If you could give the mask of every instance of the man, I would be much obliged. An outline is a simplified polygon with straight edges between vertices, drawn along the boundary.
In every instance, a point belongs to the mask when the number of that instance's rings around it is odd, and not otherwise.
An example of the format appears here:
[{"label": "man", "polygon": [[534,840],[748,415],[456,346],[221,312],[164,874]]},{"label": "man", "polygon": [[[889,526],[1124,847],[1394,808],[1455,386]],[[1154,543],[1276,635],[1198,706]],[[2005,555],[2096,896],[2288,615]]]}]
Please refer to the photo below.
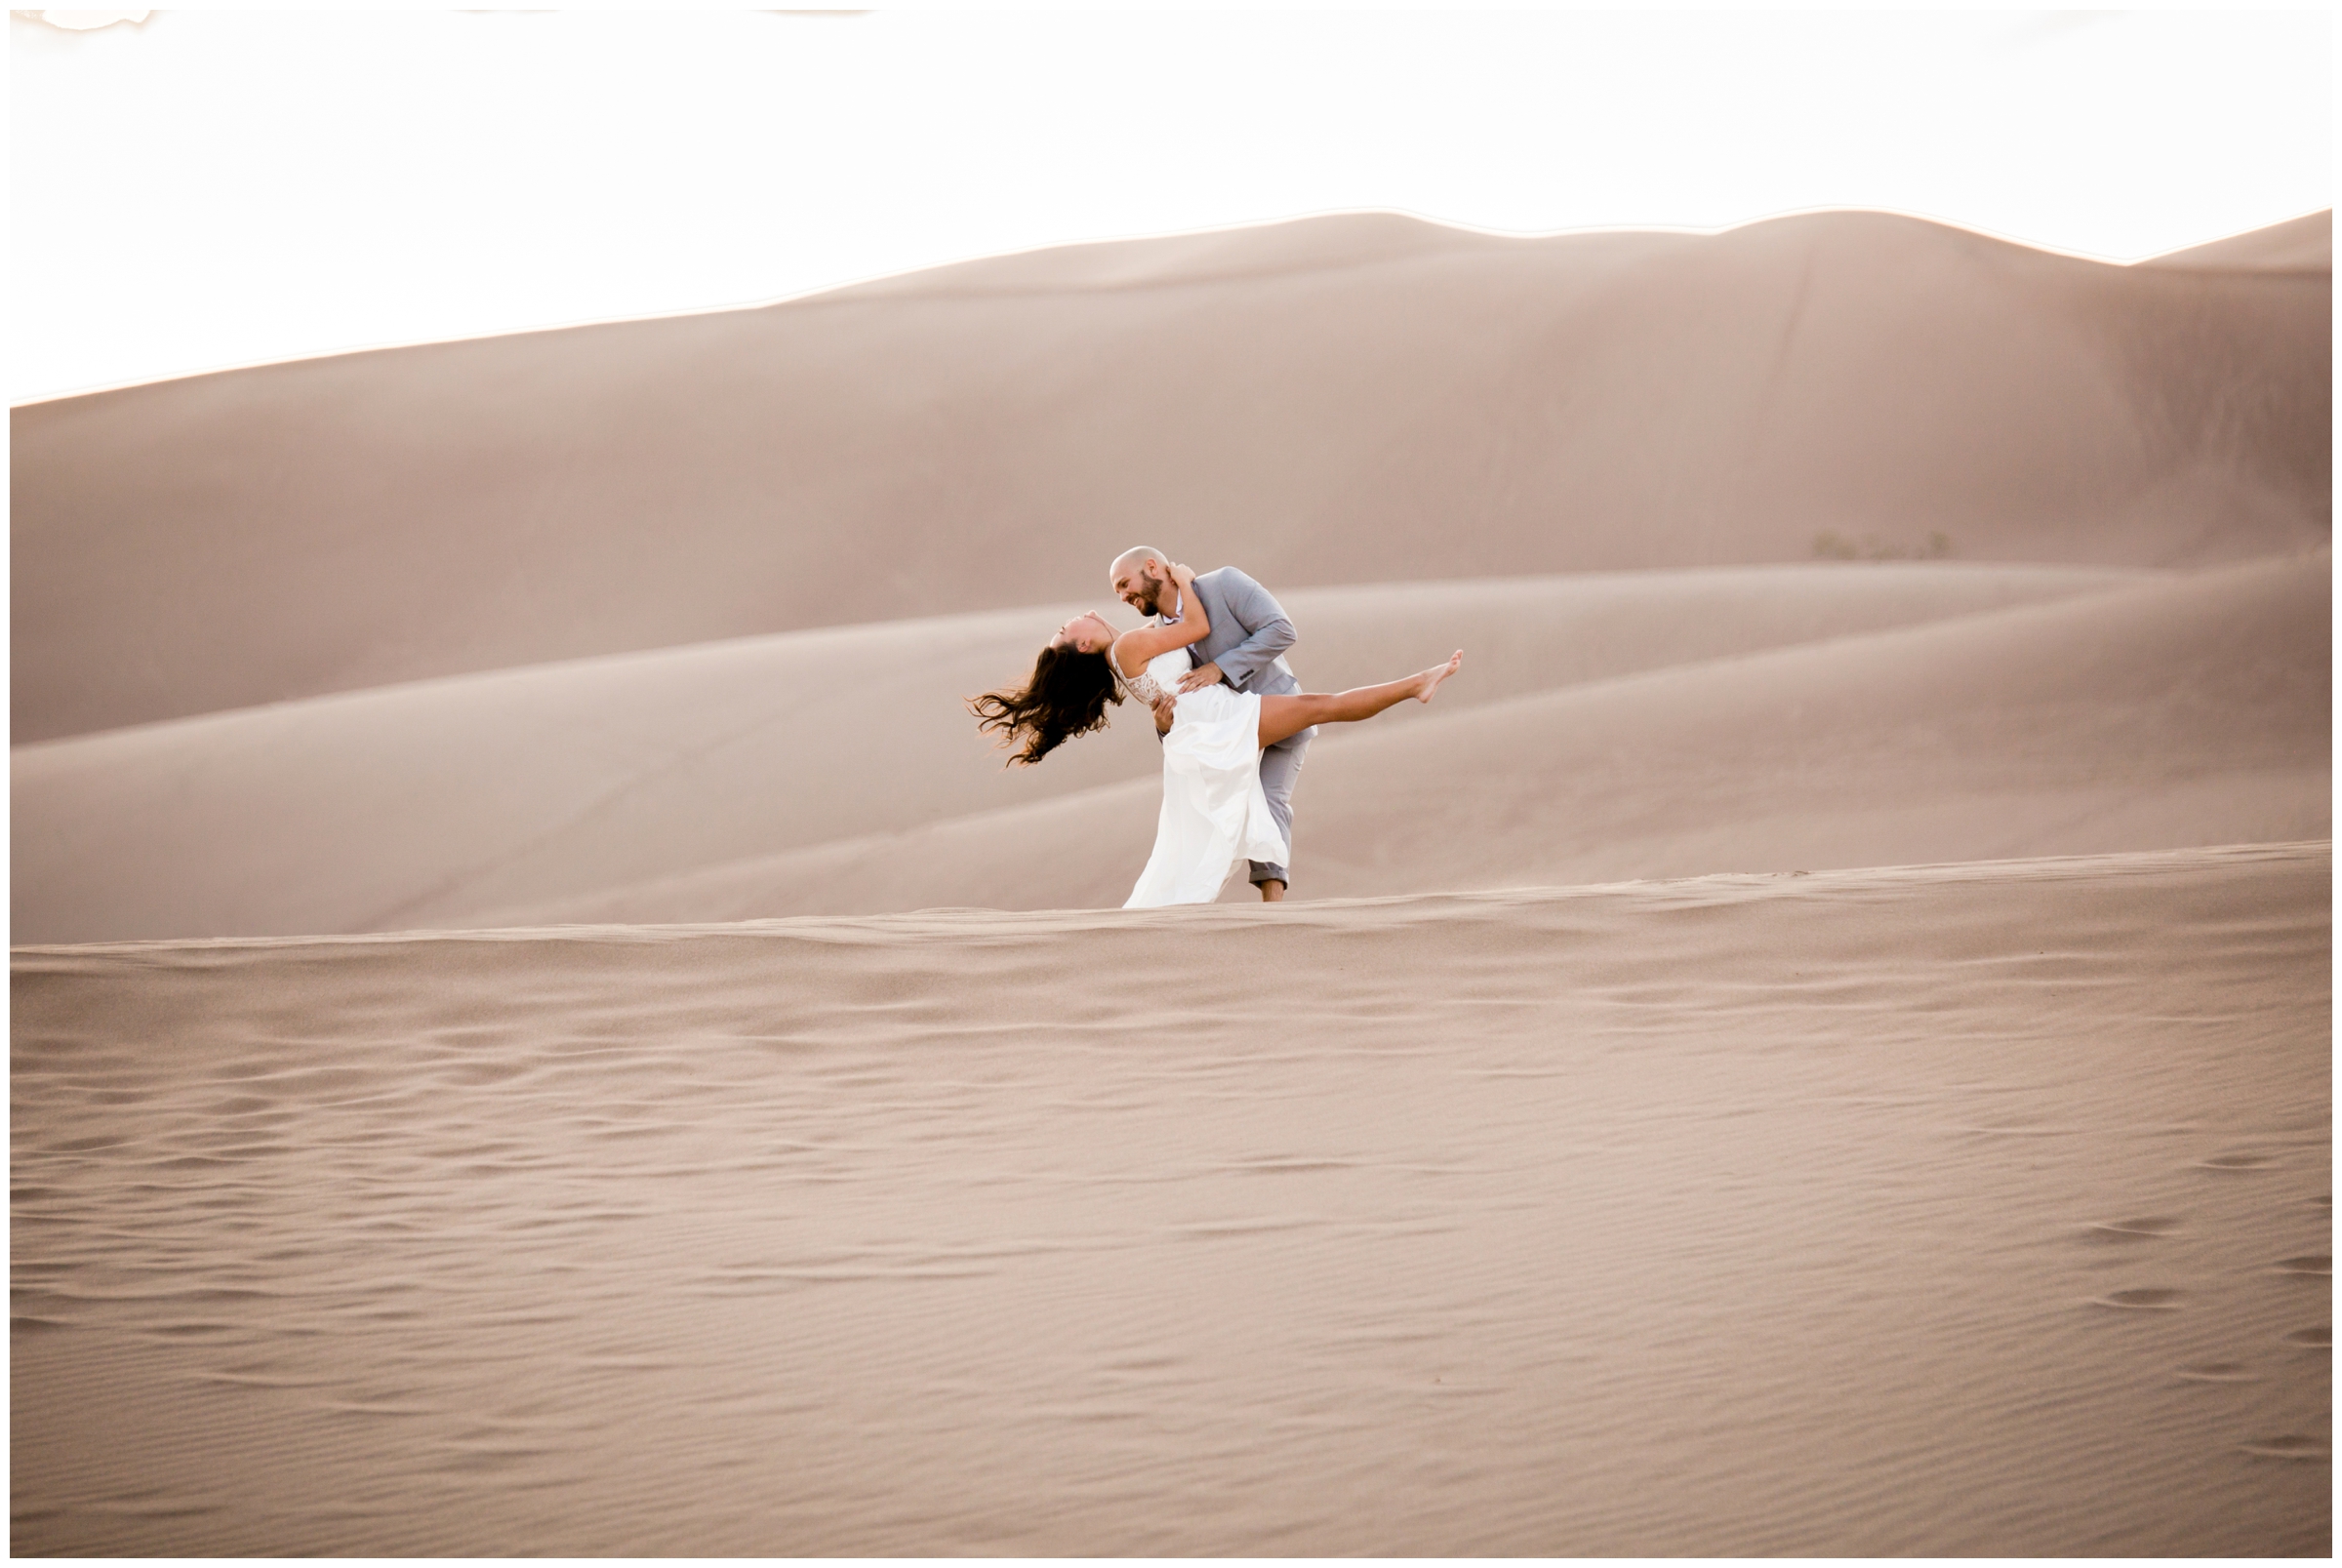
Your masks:
[{"label": "man", "polygon": [[[1212,629],[1189,650],[1193,666],[1180,683],[1182,693],[1224,682],[1238,691],[1270,695],[1299,693],[1302,687],[1281,654],[1296,641],[1296,630],[1276,600],[1260,584],[1235,567],[1224,567],[1193,578],[1191,591],[1201,599]],[[1174,621],[1175,597],[1165,555],[1143,545],[1123,552],[1109,569],[1114,593],[1135,610],[1167,623]],[[1292,792],[1307,750],[1317,730],[1312,726],[1264,750],[1260,766],[1261,784],[1274,821],[1290,845]],[[1264,902],[1280,902],[1288,889],[1288,867],[1249,861],[1251,882],[1259,888]],[[1169,728],[1171,701],[1167,698],[1155,710],[1158,735]]]}]

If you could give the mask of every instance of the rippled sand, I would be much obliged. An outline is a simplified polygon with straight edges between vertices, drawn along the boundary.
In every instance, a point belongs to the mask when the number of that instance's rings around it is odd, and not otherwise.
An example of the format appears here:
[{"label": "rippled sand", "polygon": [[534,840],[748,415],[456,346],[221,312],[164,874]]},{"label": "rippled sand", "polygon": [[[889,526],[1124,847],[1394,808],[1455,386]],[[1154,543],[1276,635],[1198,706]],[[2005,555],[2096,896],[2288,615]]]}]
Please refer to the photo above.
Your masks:
[{"label": "rippled sand", "polygon": [[2323,1553],[2329,1533],[2330,846],[2307,844],[1136,914],[940,912],[865,919],[18,950],[13,963],[13,1546],[18,1552]]}]

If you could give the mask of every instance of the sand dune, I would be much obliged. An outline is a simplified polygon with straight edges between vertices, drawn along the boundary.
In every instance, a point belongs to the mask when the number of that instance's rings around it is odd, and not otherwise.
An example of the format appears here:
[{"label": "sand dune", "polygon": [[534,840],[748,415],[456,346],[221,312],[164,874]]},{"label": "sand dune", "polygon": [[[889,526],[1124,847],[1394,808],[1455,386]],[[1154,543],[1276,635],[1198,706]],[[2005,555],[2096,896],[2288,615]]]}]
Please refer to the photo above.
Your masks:
[{"label": "sand dune", "polygon": [[1716,236],[1630,232],[1506,240],[1376,214],[1055,251],[947,267],[771,307],[347,355],[134,387],[13,409],[13,739],[18,743],[439,675],[831,624],[1008,608],[1092,594],[1100,561],[1142,538],[1198,561],[1235,560],[1280,586],[1806,560],[1825,531],[1866,549],[1924,550],[1938,533],[1962,559],[2190,566],[2301,549],[2330,541],[2330,275],[2227,265],[2104,266],[1886,214],[1840,212],[1763,222]]},{"label": "sand dune", "polygon": [[[1135,779],[1149,794],[1146,823],[1110,829],[1089,860],[1133,875],[1146,851],[1161,761],[1141,713],[1030,770],[1005,771],[957,700],[1021,675],[1046,634],[1078,605],[787,635],[409,685],[17,748],[13,761],[13,917],[19,942],[293,934],[469,924],[520,904],[586,897],[783,853],[886,834]],[[1641,671],[2104,589],[2142,580],[2130,570],[1881,563],[1524,579],[1297,592],[1287,596],[1306,637],[1293,658],[1313,686],[1334,690],[1402,673],[1469,642],[1473,678],[1452,688],[1441,712]],[[729,895],[705,909],[669,902],[659,918],[724,918],[741,913]],[[1030,905],[1043,888],[1014,877],[990,899],[942,901]],[[913,907],[940,901],[911,895],[909,903],[853,899],[839,908]]]},{"label": "sand dune", "polygon": [[2261,229],[2153,258],[2142,264],[2156,267],[2330,274],[2332,266],[2331,211],[2308,216]]},{"label": "sand dune", "polygon": [[[992,259],[764,308],[347,355],[14,409],[11,1548],[48,1554],[2318,1554],[2330,1547],[2331,216],[2114,267],[1883,214],[1837,213],[1733,230],[1501,239],[1377,214]],[[1138,539],[1270,582],[1296,616],[1306,683],[1338,690],[1471,651],[1439,701],[1323,736],[1299,785],[1293,904],[1119,912],[1152,836],[1161,763],[1144,715],[1010,772],[958,701],[1012,679]]]},{"label": "sand dune", "polygon": [[2322,1554],[2329,1532],[2329,845],[2308,845],[1488,895],[1096,915],[984,915],[18,951],[13,1024],[13,1548],[32,1553]]},{"label": "sand dune", "polygon": [[[1475,708],[1404,710],[1318,744],[1296,794],[1295,893],[1323,897],[2107,851],[2330,834],[2330,558],[2322,553],[1519,696]],[[1020,908],[1114,906],[1126,896],[1151,839],[1160,783],[1144,779],[920,828],[759,859],[596,895],[489,910],[485,925],[572,920],[678,920],[964,905]]]}]

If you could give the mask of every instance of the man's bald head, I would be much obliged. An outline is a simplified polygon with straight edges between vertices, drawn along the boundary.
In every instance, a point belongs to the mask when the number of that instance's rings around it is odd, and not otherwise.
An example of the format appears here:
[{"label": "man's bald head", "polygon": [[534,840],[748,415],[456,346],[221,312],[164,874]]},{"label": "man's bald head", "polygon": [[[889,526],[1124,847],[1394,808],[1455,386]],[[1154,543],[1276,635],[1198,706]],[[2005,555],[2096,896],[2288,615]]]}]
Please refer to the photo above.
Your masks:
[{"label": "man's bald head", "polygon": [[1167,559],[1162,552],[1151,546],[1135,546],[1116,557],[1110,567],[1110,579],[1115,595],[1144,615],[1162,614],[1158,598],[1160,591],[1169,584]]},{"label": "man's bald head", "polygon": [[1159,550],[1151,546],[1134,546],[1118,555],[1110,567],[1110,575],[1118,580],[1125,572],[1132,570],[1149,561],[1152,561],[1160,565],[1167,562],[1167,557]]}]

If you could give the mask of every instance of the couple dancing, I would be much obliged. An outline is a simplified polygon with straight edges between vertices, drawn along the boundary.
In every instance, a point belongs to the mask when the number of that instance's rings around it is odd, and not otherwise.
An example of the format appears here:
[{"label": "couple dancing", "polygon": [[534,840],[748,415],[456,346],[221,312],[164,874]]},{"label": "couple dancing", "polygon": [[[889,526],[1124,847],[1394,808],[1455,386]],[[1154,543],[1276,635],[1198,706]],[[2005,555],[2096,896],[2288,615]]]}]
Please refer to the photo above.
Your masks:
[{"label": "couple dancing", "polygon": [[1297,636],[1276,599],[1243,572],[1229,566],[1199,576],[1148,547],[1125,551],[1109,569],[1115,594],[1153,623],[1121,632],[1095,611],[1070,619],[1041,651],[1027,685],[970,700],[984,731],[998,733],[1016,764],[1031,765],[1067,740],[1106,727],[1108,706],[1132,694],[1152,709],[1164,756],[1164,790],[1154,849],[1124,908],[1213,902],[1238,858],[1247,860],[1265,901],[1279,901],[1287,889],[1292,786],[1316,724],[1365,720],[1410,697],[1429,704],[1437,686],[1460,666],[1460,650],[1443,664],[1393,682],[1328,695],[1303,693],[1282,654]]}]

